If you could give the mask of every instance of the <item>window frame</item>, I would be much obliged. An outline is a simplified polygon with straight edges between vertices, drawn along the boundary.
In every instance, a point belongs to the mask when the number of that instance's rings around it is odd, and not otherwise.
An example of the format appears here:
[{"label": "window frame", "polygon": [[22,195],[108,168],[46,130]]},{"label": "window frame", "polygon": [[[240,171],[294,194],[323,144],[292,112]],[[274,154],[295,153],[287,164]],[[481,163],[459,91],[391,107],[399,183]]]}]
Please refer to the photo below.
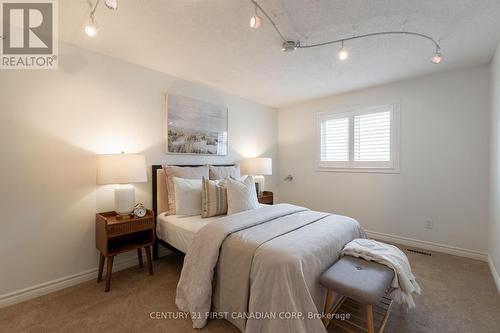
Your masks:
[{"label": "window frame", "polygon": [[[357,106],[340,109],[328,109],[316,112],[316,116],[315,120],[316,124],[316,170],[330,172],[344,172],[393,173],[400,173],[400,101]],[[354,161],[354,117],[356,116],[383,112],[388,111],[388,107],[391,114],[391,142],[390,153],[391,159],[389,162],[381,161]],[[322,148],[321,144],[322,142],[321,131],[322,121],[332,119],[339,119],[342,118],[348,118],[349,128],[348,156],[350,161],[321,161]]]}]

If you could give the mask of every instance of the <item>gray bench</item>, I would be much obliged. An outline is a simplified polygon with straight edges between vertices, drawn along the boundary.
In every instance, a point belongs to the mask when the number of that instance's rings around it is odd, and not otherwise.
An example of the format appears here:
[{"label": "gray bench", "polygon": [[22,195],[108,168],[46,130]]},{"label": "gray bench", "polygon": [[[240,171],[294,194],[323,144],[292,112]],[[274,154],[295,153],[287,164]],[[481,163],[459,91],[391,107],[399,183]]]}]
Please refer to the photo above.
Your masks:
[{"label": "gray bench", "polygon": [[[381,264],[354,257],[346,256],[338,261],[320,276],[320,283],[328,289],[327,297],[325,303],[324,314],[330,314],[339,309],[346,297],[365,305],[367,329],[368,333],[374,333],[373,306],[378,305],[383,300],[384,296],[392,281],[394,276],[393,270],[386,266]],[[391,300],[380,325],[379,333],[383,332],[384,327],[389,315]],[[332,310],[333,292],[343,296]],[[324,321],[326,327],[328,327],[330,320]]]}]

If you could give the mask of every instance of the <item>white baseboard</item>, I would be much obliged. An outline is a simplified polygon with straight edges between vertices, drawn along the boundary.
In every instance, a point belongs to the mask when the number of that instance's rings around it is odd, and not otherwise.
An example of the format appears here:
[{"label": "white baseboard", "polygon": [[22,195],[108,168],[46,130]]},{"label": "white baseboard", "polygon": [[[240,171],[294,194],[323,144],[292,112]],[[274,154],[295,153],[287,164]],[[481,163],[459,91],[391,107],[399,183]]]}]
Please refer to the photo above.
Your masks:
[{"label": "white baseboard", "polygon": [[493,278],[499,294],[500,296],[500,276],[492,260],[490,255],[488,255],[488,264]]},{"label": "white baseboard", "polygon": [[[46,282],[6,294],[0,295],[0,308],[15,304],[47,294],[97,278],[98,267],[97,267],[72,275]],[[116,260],[113,265],[113,272],[115,272],[137,265],[137,256],[132,257],[120,260]],[[164,256],[171,253],[171,251],[165,248],[159,247],[159,257]]]},{"label": "white baseboard", "polygon": [[488,254],[473,250],[465,249],[448,245],[441,244],[432,242],[413,239],[405,237],[387,234],[382,233],[373,231],[367,231],[367,235],[371,238],[382,241],[390,242],[407,246],[420,248],[422,249],[449,254],[478,260],[488,262]]}]

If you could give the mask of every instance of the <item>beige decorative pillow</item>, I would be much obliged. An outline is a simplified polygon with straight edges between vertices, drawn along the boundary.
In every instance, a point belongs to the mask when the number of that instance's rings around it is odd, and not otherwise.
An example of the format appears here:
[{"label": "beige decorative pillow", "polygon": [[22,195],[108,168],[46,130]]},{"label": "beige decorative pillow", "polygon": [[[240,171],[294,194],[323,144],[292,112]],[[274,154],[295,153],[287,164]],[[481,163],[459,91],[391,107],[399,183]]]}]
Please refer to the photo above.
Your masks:
[{"label": "beige decorative pillow", "polygon": [[240,178],[240,165],[238,164],[233,165],[235,166],[209,166],[209,179],[212,180],[216,180],[225,179],[229,177],[232,177],[236,179]]},{"label": "beige decorative pillow", "polygon": [[202,218],[205,218],[220,215],[226,214],[228,206],[227,199],[226,180],[210,180],[206,178],[203,178],[202,183]]},{"label": "beige decorative pillow", "polygon": [[228,215],[237,213],[243,211],[259,208],[254,179],[252,176],[247,176],[244,181],[228,178],[226,188],[227,188],[228,208]]},{"label": "beige decorative pillow", "polygon": [[208,166],[192,167],[188,167],[170,166],[166,165],[162,167],[165,171],[166,177],[167,193],[168,211],[165,213],[168,215],[175,215],[176,213],[175,190],[174,186],[173,177],[191,179],[202,179],[203,177],[208,178],[209,176],[209,170]]}]

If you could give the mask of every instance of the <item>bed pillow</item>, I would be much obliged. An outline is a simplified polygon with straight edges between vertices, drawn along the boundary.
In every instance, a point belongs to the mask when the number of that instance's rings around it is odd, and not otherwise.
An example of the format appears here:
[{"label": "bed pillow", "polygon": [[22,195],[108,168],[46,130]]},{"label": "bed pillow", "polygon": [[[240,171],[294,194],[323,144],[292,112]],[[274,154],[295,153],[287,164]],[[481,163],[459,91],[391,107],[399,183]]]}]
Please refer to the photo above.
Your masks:
[{"label": "bed pillow", "polygon": [[202,218],[206,218],[214,216],[226,214],[228,206],[227,197],[226,180],[210,180],[206,178],[203,178],[202,183],[202,197],[201,214]]},{"label": "bed pillow", "polygon": [[200,215],[201,213],[202,183],[202,179],[190,179],[174,177],[173,178],[175,197],[175,201],[176,215]]},{"label": "bed pillow", "polygon": [[191,167],[167,166],[163,166],[166,175],[167,195],[168,211],[165,213],[168,215],[176,215],[176,205],[174,185],[173,181],[173,177],[183,178],[188,179],[198,179],[200,180],[204,177],[208,178],[209,174],[209,170],[208,166]]},{"label": "bed pillow", "polygon": [[239,164],[237,164],[233,166],[209,166],[209,179],[212,180],[216,180],[225,179],[229,177],[232,177],[236,179],[240,178],[240,168]]},{"label": "bed pillow", "polygon": [[226,184],[227,192],[228,210],[227,214],[229,215],[248,210],[255,209],[259,207],[256,191],[254,179],[252,176],[247,176],[244,181],[236,180],[238,179],[228,178]]}]

